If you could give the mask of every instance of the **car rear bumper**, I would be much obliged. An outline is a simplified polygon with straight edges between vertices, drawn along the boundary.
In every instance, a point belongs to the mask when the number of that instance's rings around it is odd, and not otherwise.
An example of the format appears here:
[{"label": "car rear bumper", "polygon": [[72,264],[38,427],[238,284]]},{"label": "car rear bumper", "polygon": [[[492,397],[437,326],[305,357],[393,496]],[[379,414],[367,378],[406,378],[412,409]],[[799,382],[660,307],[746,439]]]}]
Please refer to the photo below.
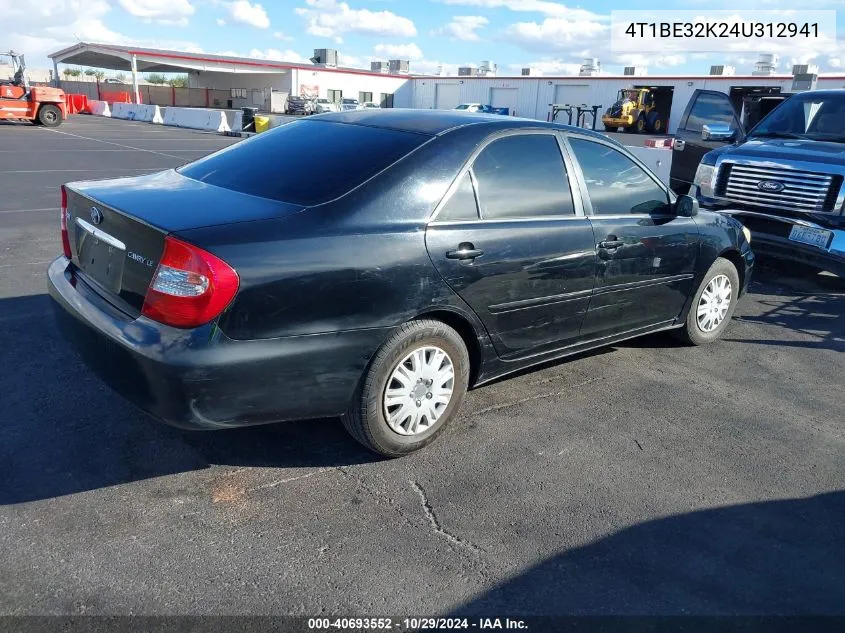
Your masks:
[{"label": "car rear bumper", "polygon": [[[841,277],[845,277],[845,229],[822,226],[809,221],[742,209],[718,209],[719,213],[731,216],[743,223],[752,233],[751,247],[758,254],[814,266],[834,273]],[[826,248],[806,244],[792,240],[789,236],[794,226],[802,226],[831,232],[832,236]]]},{"label": "car rear bumper", "polygon": [[117,393],[160,420],[181,428],[214,429],[286,420],[306,419],[339,415],[349,408],[356,386],[372,355],[391,329],[358,330],[273,339],[244,341],[229,339],[213,323],[193,330],[178,330],[142,317],[133,318],[111,305],[78,276],[66,258],[60,256],[48,268],[48,286],[60,331],[91,369]]}]

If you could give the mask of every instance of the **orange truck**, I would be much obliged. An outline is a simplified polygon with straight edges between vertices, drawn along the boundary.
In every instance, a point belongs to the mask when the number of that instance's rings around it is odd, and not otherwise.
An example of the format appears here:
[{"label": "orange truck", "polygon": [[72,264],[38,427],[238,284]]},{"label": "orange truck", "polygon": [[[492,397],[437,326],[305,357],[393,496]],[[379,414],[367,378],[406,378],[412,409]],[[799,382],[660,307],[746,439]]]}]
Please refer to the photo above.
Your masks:
[{"label": "orange truck", "polygon": [[38,125],[53,127],[59,126],[67,116],[67,111],[64,91],[57,88],[36,86],[31,88],[25,74],[25,62],[23,56],[11,51],[0,55],[11,57],[14,76],[11,80],[0,81],[0,120],[26,120]]}]

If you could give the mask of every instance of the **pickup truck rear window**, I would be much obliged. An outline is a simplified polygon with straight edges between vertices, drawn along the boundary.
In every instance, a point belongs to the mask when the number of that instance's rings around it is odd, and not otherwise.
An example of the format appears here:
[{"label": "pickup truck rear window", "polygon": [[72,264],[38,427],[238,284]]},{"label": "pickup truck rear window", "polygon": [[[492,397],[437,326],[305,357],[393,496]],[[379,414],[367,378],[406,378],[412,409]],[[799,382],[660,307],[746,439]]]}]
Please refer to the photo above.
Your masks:
[{"label": "pickup truck rear window", "polygon": [[429,139],[427,135],[365,126],[317,121],[296,121],[262,133],[177,169],[185,177],[246,194],[307,206],[318,204],[340,197],[414,150]]}]

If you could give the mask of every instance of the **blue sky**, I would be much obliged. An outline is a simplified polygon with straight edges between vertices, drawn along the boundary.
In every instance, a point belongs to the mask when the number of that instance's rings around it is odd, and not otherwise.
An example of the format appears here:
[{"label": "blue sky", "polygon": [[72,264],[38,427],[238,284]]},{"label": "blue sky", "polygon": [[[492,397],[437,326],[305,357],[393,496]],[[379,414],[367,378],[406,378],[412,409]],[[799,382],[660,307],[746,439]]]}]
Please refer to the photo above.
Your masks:
[{"label": "blue sky", "polygon": [[[734,53],[614,54],[610,49],[608,30],[610,11],[637,8],[626,2],[605,0],[582,5],[543,0],[223,0],[0,0],[0,16],[4,16],[4,46],[26,53],[31,67],[48,65],[47,53],[81,40],[250,56],[291,61],[307,61],[314,48],[338,48],[344,65],[367,67],[372,59],[410,58],[412,72],[431,72],[440,65],[453,72],[457,66],[488,60],[498,65],[500,74],[517,73],[522,66],[535,66],[545,74],[575,73],[584,57],[599,57],[606,71],[619,73],[624,65],[647,65],[651,74],[706,73],[711,63],[731,63],[739,73],[752,71],[757,52],[775,52],[781,55],[781,68],[787,71],[792,63],[817,63],[822,71],[845,73],[845,10],[837,14],[838,46],[819,50],[784,45],[782,50],[763,49]],[[693,0],[682,3],[660,3],[665,9],[732,9],[745,16],[754,16],[754,8],[787,9],[793,7],[780,0]],[[835,9],[840,0],[819,0],[808,5],[814,9]]]}]

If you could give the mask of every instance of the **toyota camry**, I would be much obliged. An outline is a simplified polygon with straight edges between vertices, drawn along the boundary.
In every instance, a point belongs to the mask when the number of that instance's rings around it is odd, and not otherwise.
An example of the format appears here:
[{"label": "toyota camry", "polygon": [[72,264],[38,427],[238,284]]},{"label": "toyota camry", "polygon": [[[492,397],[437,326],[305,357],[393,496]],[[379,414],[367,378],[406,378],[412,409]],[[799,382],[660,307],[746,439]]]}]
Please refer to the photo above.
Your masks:
[{"label": "toyota camry", "polygon": [[421,448],[433,440],[457,412],[467,389],[534,365],[651,332],[673,330],[691,344],[706,344],[721,336],[750,277],[754,259],[744,227],[732,218],[699,210],[694,198],[677,196],[624,147],[600,134],[562,125],[491,115],[427,111],[367,109],[321,115],[281,126],[176,169],[136,177],[65,184],[61,191],[62,254],[48,267],[49,287],[61,331],[90,367],[117,392],[160,420],[185,428],[218,429],[250,424],[338,416],[354,438],[376,452],[393,457]]}]

